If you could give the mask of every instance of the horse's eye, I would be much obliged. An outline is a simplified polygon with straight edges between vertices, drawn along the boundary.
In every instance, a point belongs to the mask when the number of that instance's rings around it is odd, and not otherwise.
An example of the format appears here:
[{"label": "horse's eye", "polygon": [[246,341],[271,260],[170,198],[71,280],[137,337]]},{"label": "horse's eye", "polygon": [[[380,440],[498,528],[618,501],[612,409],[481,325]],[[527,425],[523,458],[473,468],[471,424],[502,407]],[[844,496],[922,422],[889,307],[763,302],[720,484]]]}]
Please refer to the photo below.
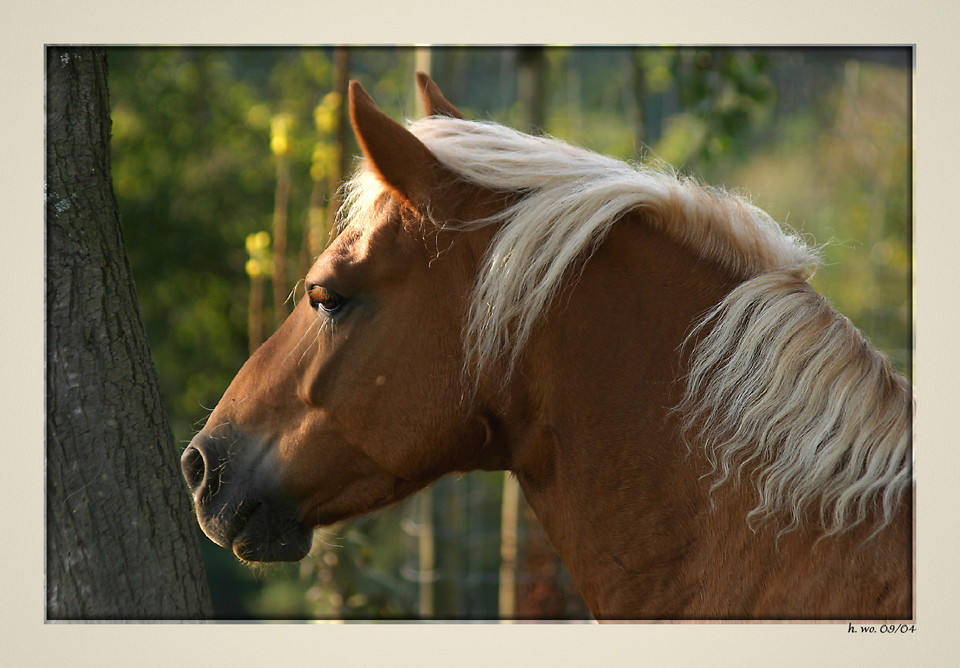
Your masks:
[{"label": "horse's eye", "polygon": [[311,306],[315,309],[321,309],[328,314],[333,314],[339,311],[343,307],[345,300],[342,296],[328,289],[318,285],[313,285],[308,292],[308,296]]}]

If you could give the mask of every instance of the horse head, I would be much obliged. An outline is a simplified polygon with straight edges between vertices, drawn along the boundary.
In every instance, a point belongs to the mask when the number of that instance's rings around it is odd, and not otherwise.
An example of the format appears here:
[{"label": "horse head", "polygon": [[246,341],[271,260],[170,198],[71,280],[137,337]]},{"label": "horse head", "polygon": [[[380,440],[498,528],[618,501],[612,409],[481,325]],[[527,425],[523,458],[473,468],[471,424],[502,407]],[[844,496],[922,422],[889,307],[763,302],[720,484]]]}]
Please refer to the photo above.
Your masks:
[{"label": "horse head", "polygon": [[[495,214],[503,196],[462,182],[447,171],[416,136],[381,112],[356,81],[350,85],[350,117],[365,158],[360,185],[354,195],[354,212],[330,247],[317,259],[305,278],[306,293],[278,331],[251,356],[180,459],[202,528],[211,539],[249,561],[299,560],[310,550],[312,529],[392,504],[451,471],[503,467],[489,443],[490,428],[477,406],[475,387],[468,383],[461,334],[473,275],[483,250],[483,235],[463,235],[443,229],[446,220],[467,221]],[[434,83],[421,74],[420,86],[429,113],[460,118],[460,112],[444,99]]]}]

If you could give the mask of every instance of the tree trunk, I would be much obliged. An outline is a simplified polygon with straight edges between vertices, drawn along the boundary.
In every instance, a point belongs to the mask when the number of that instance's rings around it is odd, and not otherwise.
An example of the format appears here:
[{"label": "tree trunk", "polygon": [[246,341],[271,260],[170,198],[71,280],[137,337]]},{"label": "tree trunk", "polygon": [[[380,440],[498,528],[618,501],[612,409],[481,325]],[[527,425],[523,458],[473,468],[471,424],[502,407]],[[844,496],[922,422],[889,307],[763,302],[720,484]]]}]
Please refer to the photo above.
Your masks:
[{"label": "tree trunk", "polygon": [[519,56],[518,83],[518,94],[520,105],[521,130],[535,134],[543,134],[546,125],[548,90],[548,71],[545,50],[542,46],[530,47],[520,47]]},{"label": "tree trunk", "polygon": [[212,606],[189,501],[179,470],[177,452],[165,413],[124,246],[112,184],[109,154],[110,125],[106,59],[102,49],[49,48],[46,55],[47,102],[46,209],[47,231],[46,290],[47,346],[46,391],[47,412],[46,445],[46,611],[48,620],[107,620],[196,619],[211,616]]},{"label": "tree trunk", "polygon": [[630,111],[630,119],[635,139],[635,144],[638,148],[648,142],[646,130],[644,126],[645,122],[644,108],[647,95],[647,87],[645,67],[646,48],[637,48],[631,51],[631,85],[628,94],[628,107]]}]

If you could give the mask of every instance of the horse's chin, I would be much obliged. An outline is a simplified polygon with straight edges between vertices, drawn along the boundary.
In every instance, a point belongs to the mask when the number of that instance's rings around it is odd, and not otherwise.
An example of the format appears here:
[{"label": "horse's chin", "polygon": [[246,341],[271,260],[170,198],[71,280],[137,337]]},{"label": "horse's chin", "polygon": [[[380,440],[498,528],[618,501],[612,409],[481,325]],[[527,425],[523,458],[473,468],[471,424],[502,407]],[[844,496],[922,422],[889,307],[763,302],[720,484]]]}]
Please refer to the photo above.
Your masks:
[{"label": "horse's chin", "polygon": [[304,527],[297,514],[285,514],[281,517],[266,504],[261,504],[251,515],[245,525],[232,541],[231,549],[239,559],[249,562],[288,562],[299,561],[306,557],[312,546],[313,530]]}]

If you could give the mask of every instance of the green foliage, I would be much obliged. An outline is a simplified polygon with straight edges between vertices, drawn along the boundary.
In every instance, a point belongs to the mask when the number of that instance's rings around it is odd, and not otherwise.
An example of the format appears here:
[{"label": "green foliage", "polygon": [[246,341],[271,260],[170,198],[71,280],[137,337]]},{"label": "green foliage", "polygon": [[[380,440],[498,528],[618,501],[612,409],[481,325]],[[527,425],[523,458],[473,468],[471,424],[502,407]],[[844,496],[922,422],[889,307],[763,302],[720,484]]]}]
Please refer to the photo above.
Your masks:
[{"label": "green foliage", "polygon": [[739,50],[678,49],[664,54],[653,53],[642,59],[641,67],[650,67],[652,76],[658,87],[675,81],[682,110],[671,117],[665,132],[656,147],[658,156],[669,163],[680,166],[693,162],[709,163],[735,152],[743,153],[746,145],[742,140],[747,131],[761,124],[773,101],[773,89],[766,72],[769,60],[765,53]]},{"label": "green foliage", "polygon": [[[112,49],[108,51],[113,123],[113,172],[125,238],[152,349],[176,439],[184,448],[248,356],[249,268],[272,272],[269,249],[258,247],[248,254],[247,237],[271,228],[277,170],[271,150],[271,130],[278,118],[284,120],[295,202],[290,213],[291,249],[299,253],[312,181],[309,170],[317,138],[312,117],[314,108],[331,85],[330,50],[246,49]],[[224,561],[211,569],[217,613],[228,617],[306,615],[302,592],[298,571],[269,571],[270,588],[257,581],[224,550],[206,550],[208,560]],[[302,593],[285,602],[268,591],[275,586],[293,587]],[[269,303],[263,322],[272,322]],[[297,281],[291,272],[289,287]]]},{"label": "green foliage", "polygon": [[189,440],[202,407],[212,407],[245,358],[247,283],[245,279],[245,236],[268,226],[273,178],[265,132],[255,121],[254,111],[264,102],[256,84],[236,77],[229,53],[202,49],[111,49],[111,95],[114,102],[113,171],[127,245],[152,346],[176,436],[181,442]]}]

